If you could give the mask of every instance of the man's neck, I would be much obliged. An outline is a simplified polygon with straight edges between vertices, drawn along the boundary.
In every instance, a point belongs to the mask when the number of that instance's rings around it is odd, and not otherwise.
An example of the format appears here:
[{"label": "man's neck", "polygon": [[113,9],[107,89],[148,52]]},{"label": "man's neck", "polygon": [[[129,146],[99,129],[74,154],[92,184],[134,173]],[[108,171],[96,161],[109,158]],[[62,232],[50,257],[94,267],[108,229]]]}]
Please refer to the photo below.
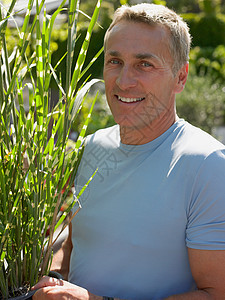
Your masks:
[{"label": "man's neck", "polygon": [[132,145],[140,145],[145,144],[152,141],[161,135],[165,132],[179,119],[177,115],[174,116],[174,117],[169,120],[160,120],[156,122],[158,123],[153,124],[153,123],[148,126],[146,126],[142,128],[135,128],[133,125],[132,127],[126,126],[120,126],[120,137],[121,141],[123,144]]}]

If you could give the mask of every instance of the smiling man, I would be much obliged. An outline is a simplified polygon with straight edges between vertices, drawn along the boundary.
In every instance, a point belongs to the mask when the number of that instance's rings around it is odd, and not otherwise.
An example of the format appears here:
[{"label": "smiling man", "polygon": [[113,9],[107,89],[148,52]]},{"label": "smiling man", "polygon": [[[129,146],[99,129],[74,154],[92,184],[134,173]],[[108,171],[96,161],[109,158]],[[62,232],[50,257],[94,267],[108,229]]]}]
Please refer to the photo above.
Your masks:
[{"label": "smiling man", "polygon": [[176,115],[175,100],[176,94],[183,91],[188,73],[188,57],[191,40],[186,23],[175,13],[163,6],[150,4],[141,4],[131,7],[123,6],[116,11],[114,19],[105,36],[105,55],[104,76],[107,100],[117,125],[97,132],[87,138],[86,146],[75,184],[77,194],[97,168],[99,169],[80,199],[82,208],[70,227],[70,233],[62,248],[54,258],[52,268],[68,276],[69,282],[46,277],[34,288],[40,288],[34,295],[33,299],[134,299],[138,300],[161,299],[203,299],[225,299],[225,147],[211,136],[181,119]]},{"label": "smiling man", "polygon": [[125,127],[132,127],[134,135],[140,135],[140,130],[143,134],[143,139],[140,144],[147,143],[160,135],[168,129],[176,121],[176,114],[174,105],[175,99],[175,94],[179,92],[183,89],[187,76],[187,60],[178,73],[174,74],[173,69],[173,59],[169,50],[170,37],[167,29],[162,26],[150,26],[145,23],[138,23],[125,20],[121,20],[120,22],[115,24],[106,36],[105,46],[105,62],[104,75],[107,99],[115,121],[120,125],[121,141],[126,144],[131,144],[126,138]]}]

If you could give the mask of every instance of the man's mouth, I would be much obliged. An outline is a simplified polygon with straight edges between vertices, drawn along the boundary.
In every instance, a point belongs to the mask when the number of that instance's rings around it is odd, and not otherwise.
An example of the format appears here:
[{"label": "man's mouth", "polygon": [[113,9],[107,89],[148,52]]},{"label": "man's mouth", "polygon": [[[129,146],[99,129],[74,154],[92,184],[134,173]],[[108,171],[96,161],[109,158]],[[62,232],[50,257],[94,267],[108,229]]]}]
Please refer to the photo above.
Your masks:
[{"label": "man's mouth", "polygon": [[141,101],[145,99],[144,97],[140,98],[130,98],[122,97],[117,95],[117,98],[121,101],[126,103],[130,103],[137,102]]}]

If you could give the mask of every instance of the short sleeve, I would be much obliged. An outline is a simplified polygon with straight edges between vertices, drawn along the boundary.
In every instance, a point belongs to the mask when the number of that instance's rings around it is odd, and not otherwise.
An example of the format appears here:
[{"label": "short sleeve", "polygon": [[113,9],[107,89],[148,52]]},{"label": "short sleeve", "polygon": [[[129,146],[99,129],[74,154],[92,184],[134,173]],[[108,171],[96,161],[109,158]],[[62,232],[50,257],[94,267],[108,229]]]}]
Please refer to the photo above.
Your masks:
[{"label": "short sleeve", "polygon": [[191,200],[188,215],[188,221],[186,231],[186,245],[190,248],[208,250],[225,250],[225,150],[221,150],[212,153],[205,159],[198,172],[195,176],[196,176],[191,195]]}]

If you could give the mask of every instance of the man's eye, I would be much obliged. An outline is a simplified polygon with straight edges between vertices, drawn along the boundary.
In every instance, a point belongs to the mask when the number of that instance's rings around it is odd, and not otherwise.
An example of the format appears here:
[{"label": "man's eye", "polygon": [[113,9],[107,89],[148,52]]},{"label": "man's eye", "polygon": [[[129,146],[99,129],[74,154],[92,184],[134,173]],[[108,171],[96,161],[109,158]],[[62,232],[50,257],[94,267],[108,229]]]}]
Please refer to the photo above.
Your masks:
[{"label": "man's eye", "polygon": [[151,63],[147,62],[143,62],[142,61],[141,66],[146,67],[152,67],[153,65]]},{"label": "man's eye", "polygon": [[120,63],[119,60],[115,59],[111,59],[110,62],[112,64],[119,64]]}]

